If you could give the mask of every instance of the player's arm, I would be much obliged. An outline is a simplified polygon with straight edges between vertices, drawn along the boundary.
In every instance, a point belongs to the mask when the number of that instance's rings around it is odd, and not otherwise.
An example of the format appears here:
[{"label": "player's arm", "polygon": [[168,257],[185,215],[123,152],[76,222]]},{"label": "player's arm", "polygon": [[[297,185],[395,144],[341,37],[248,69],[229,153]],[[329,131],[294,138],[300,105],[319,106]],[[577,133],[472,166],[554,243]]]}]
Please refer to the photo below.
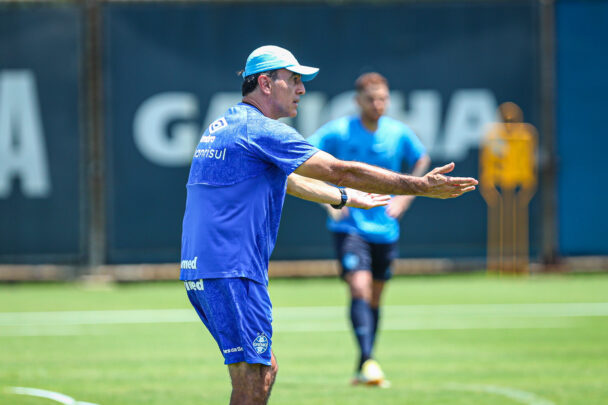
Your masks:
[{"label": "player's arm", "polygon": [[453,198],[473,190],[478,183],[476,179],[467,177],[452,177],[443,175],[454,170],[454,163],[434,169],[422,177],[401,174],[360,162],[342,161],[323,151],[319,151],[296,169],[296,174],[372,193],[387,194],[424,196],[432,198]]},{"label": "player's arm", "polygon": [[[288,176],[287,189],[287,193],[296,197],[307,200],[323,204],[328,204],[339,205],[342,200],[341,192],[338,188],[321,181],[293,173]],[[368,209],[374,207],[387,205],[391,196],[366,193],[349,188],[345,190],[348,198],[345,206]]]},{"label": "player's arm", "polygon": [[[402,217],[404,213],[408,210],[416,196],[410,195],[400,195],[393,198],[386,209],[387,214],[392,217],[398,219]],[[411,175],[413,176],[420,177],[426,173],[430,165],[430,159],[428,155],[424,154],[415,162]]]}]

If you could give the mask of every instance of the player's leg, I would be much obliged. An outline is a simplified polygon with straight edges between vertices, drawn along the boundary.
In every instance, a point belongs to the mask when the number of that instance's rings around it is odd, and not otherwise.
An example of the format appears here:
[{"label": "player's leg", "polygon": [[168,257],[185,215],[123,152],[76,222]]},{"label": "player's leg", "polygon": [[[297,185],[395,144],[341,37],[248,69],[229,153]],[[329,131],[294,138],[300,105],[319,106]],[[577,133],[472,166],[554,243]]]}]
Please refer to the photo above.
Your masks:
[{"label": "player's leg", "polygon": [[336,233],[335,238],[337,255],[341,265],[342,277],[348,285],[351,300],[350,311],[350,319],[358,346],[360,355],[357,365],[357,374],[361,369],[361,365],[371,357],[373,321],[370,306],[372,291],[371,258],[369,244],[357,235]]},{"label": "player's leg", "polygon": [[239,278],[227,279],[212,279],[185,282],[189,298],[201,319],[216,341],[228,367],[232,382],[233,392],[231,403],[238,404],[266,404],[278,369],[271,347],[272,327],[271,305],[266,286],[247,279]]},{"label": "player's leg", "polygon": [[392,266],[395,259],[398,255],[398,242],[384,244],[371,244],[372,270],[373,281],[372,286],[372,295],[370,303],[373,320],[372,346],[375,343],[381,316],[381,302],[382,294],[385,288],[386,284],[392,276]]},{"label": "player's leg", "polygon": [[370,271],[362,270],[357,270],[346,273],[344,279],[348,285],[351,297],[350,318],[353,329],[359,348],[360,355],[357,369],[360,370],[363,363],[371,357],[373,334],[373,318],[370,306],[372,277]]},{"label": "player's leg", "polygon": [[233,363],[228,365],[229,372],[232,384],[232,391],[230,401],[230,405],[266,405],[278,371],[278,366],[273,352],[272,355],[271,359],[272,363],[269,367],[261,364],[250,364],[246,362]]},{"label": "player's leg", "polygon": [[384,289],[386,282],[382,280],[373,280],[372,285],[372,295],[370,303],[370,307],[372,315],[372,349],[373,349],[375,342],[377,334],[378,328],[381,312],[381,299]]}]

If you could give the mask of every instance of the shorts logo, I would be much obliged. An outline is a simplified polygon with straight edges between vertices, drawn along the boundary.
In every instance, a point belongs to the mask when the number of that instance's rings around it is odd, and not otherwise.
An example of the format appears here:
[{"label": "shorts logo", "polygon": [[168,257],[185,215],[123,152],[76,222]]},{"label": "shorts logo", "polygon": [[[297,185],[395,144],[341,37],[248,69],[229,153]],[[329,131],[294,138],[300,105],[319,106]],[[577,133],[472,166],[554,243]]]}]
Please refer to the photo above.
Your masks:
[{"label": "shorts logo", "polygon": [[243,350],[244,349],[240,346],[236,347],[235,347],[228,349],[223,350],[223,353],[226,354],[238,352],[242,352]]},{"label": "shorts logo", "polygon": [[343,264],[346,269],[351,270],[355,268],[359,263],[359,257],[356,255],[351,253],[347,253],[343,258]]},{"label": "shorts logo", "polygon": [[265,334],[263,333],[259,335],[258,335],[254,341],[253,340],[253,345],[255,349],[258,354],[262,354],[263,353],[268,349],[269,341]]},{"label": "shorts logo", "polygon": [[204,291],[204,286],[203,281],[204,280],[200,279],[196,281],[185,281],[184,284],[187,291]]},{"label": "shorts logo", "polygon": [[216,120],[217,121],[212,122],[208,128],[210,134],[212,134],[217,131],[227,126],[228,125],[224,117],[222,117]]}]

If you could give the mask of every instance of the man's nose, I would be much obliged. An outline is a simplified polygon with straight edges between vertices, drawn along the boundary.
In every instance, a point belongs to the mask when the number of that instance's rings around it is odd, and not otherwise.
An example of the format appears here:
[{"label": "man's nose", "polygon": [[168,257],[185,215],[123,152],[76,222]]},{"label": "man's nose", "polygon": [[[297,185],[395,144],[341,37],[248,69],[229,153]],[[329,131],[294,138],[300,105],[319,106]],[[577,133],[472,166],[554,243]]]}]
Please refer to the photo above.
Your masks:
[{"label": "man's nose", "polygon": [[301,94],[301,95],[305,94],[306,90],[304,85],[301,81],[297,89],[297,94]]}]

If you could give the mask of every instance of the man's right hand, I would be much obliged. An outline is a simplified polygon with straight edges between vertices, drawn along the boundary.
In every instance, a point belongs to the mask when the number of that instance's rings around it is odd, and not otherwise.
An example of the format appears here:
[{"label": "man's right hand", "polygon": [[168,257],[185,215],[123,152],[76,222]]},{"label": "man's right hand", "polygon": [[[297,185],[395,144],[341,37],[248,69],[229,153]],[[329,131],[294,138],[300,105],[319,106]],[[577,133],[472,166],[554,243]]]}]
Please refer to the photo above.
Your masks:
[{"label": "man's right hand", "polygon": [[451,172],[456,165],[452,162],[444,166],[436,168],[426,174],[423,178],[425,182],[425,190],[420,195],[426,197],[444,199],[457,197],[467,192],[474,191],[478,182],[476,179],[468,177],[454,177],[446,176],[443,174]]}]

